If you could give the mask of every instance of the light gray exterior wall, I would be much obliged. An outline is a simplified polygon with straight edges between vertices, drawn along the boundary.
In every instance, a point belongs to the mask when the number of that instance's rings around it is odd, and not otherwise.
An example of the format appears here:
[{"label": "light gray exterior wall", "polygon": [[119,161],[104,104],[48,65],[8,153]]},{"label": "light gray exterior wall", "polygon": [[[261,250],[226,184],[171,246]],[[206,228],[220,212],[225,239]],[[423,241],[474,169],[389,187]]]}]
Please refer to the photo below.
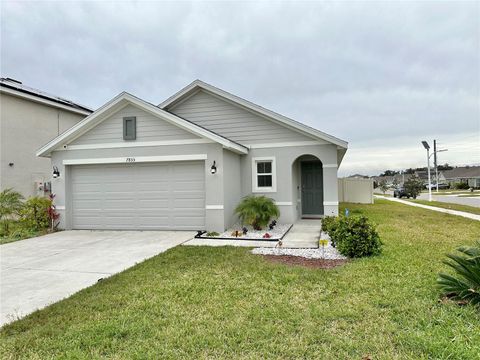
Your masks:
[{"label": "light gray exterior wall", "polygon": [[137,108],[132,105],[128,105],[107,119],[102,122],[97,126],[72,142],[70,145],[86,145],[93,144],[129,142],[131,140],[123,140],[123,117],[136,116],[136,141],[164,141],[173,140],[198,139],[199,137],[165,121],[161,121],[155,116]]},{"label": "light gray exterior wall", "polygon": [[234,210],[241,200],[242,194],[242,185],[241,162],[244,157],[227,150],[223,150],[224,172],[224,210],[225,226],[228,227],[233,225],[238,221],[238,217],[234,214]]},{"label": "light gray exterior wall", "polygon": [[245,145],[264,143],[296,142],[301,141],[312,141],[313,139],[297,131],[293,130],[269,120],[230,102],[219,98],[202,90],[201,90],[168,110],[173,113],[232,140]]},{"label": "light gray exterior wall", "polygon": [[[34,185],[36,181],[41,182],[49,181],[52,173],[52,167],[49,159],[36,157],[36,151],[42,146],[83,119],[86,115],[76,114],[69,111],[0,92],[0,190],[11,187],[20,192],[26,197],[43,194],[43,192],[37,192]],[[8,165],[14,163],[13,167]]]},{"label": "light gray exterior wall", "polygon": [[[264,195],[273,199],[278,203],[281,213],[280,222],[289,223],[295,222],[301,215],[301,201],[299,189],[299,169],[297,159],[302,156],[307,155],[312,155],[319,159],[322,163],[323,168],[324,216],[334,215],[338,215],[337,149],[335,145],[309,145],[307,146],[297,146],[254,149],[250,149],[249,154],[242,156],[241,166],[242,182],[242,196],[253,195]],[[276,160],[276,168],[277,192],[255,193],[252,192],[252,159],[256,157],[271,157],[272,155]]]}]

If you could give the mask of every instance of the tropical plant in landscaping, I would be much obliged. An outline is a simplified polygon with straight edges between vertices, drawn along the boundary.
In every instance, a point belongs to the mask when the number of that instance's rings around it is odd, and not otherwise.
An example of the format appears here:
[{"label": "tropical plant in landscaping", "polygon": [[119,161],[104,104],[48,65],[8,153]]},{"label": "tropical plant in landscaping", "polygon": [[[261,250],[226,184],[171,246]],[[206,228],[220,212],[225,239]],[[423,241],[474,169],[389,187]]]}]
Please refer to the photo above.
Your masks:
[{"label": "tropical plant in landscaping", "polygon": [[36,196],[28,199],[25,203],[23,208],[21,212],[21,220],[24,225],[27,229],[36,230],[40,230],[48,228],[51,224],[51,220],[49,214],[52,204],[52,200],[48,198]]},{"label": "tropical plant in landscaping", "polygon": [[480,306],[480,239],[473,247],[462,246],[456,250],[462,254],[447,254],[448,259],[442,262],[455,271],[455,276],[443,273],[440,273],[437,280],[439,287],[444,295],[454,300],[468,302],[475,305]]},{"label": "tropical plant in landscaping", "polygon": [[19,214],[23,207],[23,200],[24,198],[19,192],[15,191],[12,188],[8,188],[0,192],[0,220],[3,224],[5,236],[9,234],[9,225],[13,218]]},{"label": "tropical plant in landscaping", "polygon": [[236,207],[235,212],[239,217],[243,224],[249,224],[256,230],[260,230],[269,224],[270,220],[274,218],[278,218],[280,215],[279,207],[274,203],[273,199],[262,196],[248,196],[243,198],[239,205]]}]

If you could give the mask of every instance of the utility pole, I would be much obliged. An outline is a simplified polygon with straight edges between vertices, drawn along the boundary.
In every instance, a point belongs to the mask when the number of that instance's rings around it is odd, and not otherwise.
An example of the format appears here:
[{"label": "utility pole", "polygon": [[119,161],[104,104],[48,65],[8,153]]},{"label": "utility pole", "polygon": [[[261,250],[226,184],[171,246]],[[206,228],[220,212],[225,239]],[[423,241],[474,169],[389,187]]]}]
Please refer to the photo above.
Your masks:
[{"label": "utility pole", "polygon": [[436,192],[438,192],[439,191],[438,178],[437,158],[437,152],[436,141],[434,138],[433,142],[434,146],[434,164],[435,170],[436,188]]},{"label": "utility pole", "polygon": [[422,141],[422,143],[427,152],[427,161],[428,179],[428,184],[429,196],[429,200],[427,201],[431,202],[432,200],[432,195],[431,191],[432,189],[431,184],[430,165],[430,151],[429,153],[430,148],[429,144],[425,141]]}]

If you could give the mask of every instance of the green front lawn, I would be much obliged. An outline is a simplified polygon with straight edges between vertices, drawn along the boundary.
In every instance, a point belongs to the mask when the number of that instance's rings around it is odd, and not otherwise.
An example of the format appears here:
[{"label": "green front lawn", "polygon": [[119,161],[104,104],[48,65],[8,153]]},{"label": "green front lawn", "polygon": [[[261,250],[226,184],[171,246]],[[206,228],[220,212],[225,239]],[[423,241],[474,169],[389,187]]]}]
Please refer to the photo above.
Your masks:
[{"label": "green front lawn", "polygon": [[416,199],[402,199],[408,201],[415,202],[420,204],[432,206],[437,207],[454,210],[467,212],[480,215],[480,208],[478,207],[471,206],[452,203],[441,202],[437,201],[432,201]]},{"label": "green front lawn", "polygon": [[360,359],[368,354],[373,359],[480,359],[480,310],[441,301],[434,282],[438,272],[447,268],[440,263],[446,253],[463,244],[472,244],[480,235],[480,222],[378,199],[375,205],[346,204],[351,213],[364,213],[378,224],[378,230],[385,244],[383,256],[352,261],[344,266],[329,270],[303,268],[269,263],[259,256],[251,255],[248,248],[219,247],[178,247],[140,264],[131,269],[88,288],[67,299],[5,327],[0,333],[1,358],[164,358],[249,358]]}]

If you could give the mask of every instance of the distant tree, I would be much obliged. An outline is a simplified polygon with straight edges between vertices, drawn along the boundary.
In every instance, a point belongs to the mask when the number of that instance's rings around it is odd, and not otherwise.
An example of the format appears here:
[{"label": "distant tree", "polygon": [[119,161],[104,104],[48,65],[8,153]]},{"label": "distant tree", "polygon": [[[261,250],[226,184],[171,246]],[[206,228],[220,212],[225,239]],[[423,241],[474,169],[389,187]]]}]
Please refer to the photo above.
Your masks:
[{"label": "distant tree", "polygon": [[405,174],[413,174],[415,173],[415,169],[411,168],[409,168],[405,170]]},{"label": "distant tree", "polygon": [[420,194],[422,189],[423,189],[423,181],[417,176],[413,175],[415,176],[412,176],[404,182],[404,188],[405,192],[415,199]]},{"label": "distant tree", "polygon": [[382,179],[379,183],[379,185],[378,186],[383,193],[384,194],[385,194],[389,187],[388,187],[386,179]]},{"label": "distant tree", "polygon": [[393,187],[396,188],[397,188],[399,184],[399,180],[395,177],[394,176],[392,183]]},{"label": "distant tree", "polygon": [[397,174],[399,174],[399,172],[397,171],[391,170],[387,170],[383,173],[379,175],[382,176],[393,176]]},{"label": "distant tree", "polygon": [[454,168],[447,163],[446,163],[442,165],[438,165],[437,168],[437,169],[442,171],[446,170],[450,170]]}]

